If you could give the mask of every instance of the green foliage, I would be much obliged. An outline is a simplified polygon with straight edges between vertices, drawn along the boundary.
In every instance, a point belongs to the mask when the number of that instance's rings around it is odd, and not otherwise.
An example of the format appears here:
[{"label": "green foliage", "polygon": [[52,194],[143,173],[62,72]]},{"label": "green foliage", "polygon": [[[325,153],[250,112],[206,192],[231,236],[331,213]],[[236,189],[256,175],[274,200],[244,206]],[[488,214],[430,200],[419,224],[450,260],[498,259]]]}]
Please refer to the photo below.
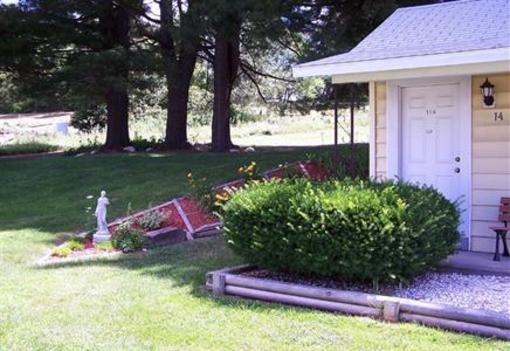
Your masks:
[{"label": "green foliage", "polygon": [[52,256],[57,257],[64,258],[68,256],[72,253],[72,251],[69,247],[65,246],[61,246],[54,249],[53,250],[51,254]]},{"label": "green foliage", "polygon": [[103,241],[95,244],[95,248],[98,250],[103,251],[111,251],[113,250],[113,246],[111,241]]},{"label": "green foliage", "polygon": [[261,180],[262,176],[258,167],[255,161],[250,161],[250,163],[246,165],[241,167],[238,169],[238,173],[242,176],[243,180],[248,183],[252,181]]},{"label": "green foliage", "polygon": [[85,249],[85,244],[84,239],[80,238],[73,238],[61,245],[52,250],[52,254],[50,255],[57,257],[61,257],[61,258],[69,256],[73,251],[80,251]]},{"label": "green foliage", "polygon": [[139,136],[134,136],[136,137],[131,140],[131,144],[137,151],[142,152],[146,150],[148,148],[156,149],[162,145],[163,144],[163,140],[161,139],[157,139],[153,137],[146,139],[148,138],[143,138]]},{"label": "green foliage", "polygon": [[65,243],[65,246],[69,248],[70,250],[75,251],[83,250],[85,248],[85,244],[83,239],[79,238],[73,238]]},{"label": "green foliage", "polygon": [[282,165],[279,166],[282,168],[283,172],[283,178],[287,179],[291,179],[304,178],[305,176],[302,171],[301,171],[297,168],[295,164],[292,164],[286,163]]},{"label": "green foliage", "polygon": [[191,198],[195,200],[200,204],[202,208],[208,211],[212,211],[216,208],[215,202],[215,198],[214,194],[212,190],[212,185],[207,177],[195,177],[191,172],[187,174],[187,178],[188,192]]},{"label": "green foliage", "polygon": [[137,224],[138,224],[143,228],[146,230],[152,230],[159,229],[164,222],[165,220],[165,216],[161,211],[157,210],[146,212],[141,218],[137,219]]},{"label": "green foliage", "polygon": [[10,144],[0,145],[0,156],[15,155],[27,154],[38,153],[43,153],[56,151],[58,150],[58,146],[40,142],[30,141],[32,142],[22,142]]},{"label": "green foliage", "polygon": [[230,201],[224,205],[223,216],[226,240],[233,250],[250,262],[271,269],[288,271],[302,274],[370,281],[387,280],[404,280],[429,270],[453,251],[458,239],[459,215],[456,206],[433,188],[416,186],[404,183],[378,183],[358,180],[336,181],[314,183],[304,179],[255,184],[233,195]]},{"label": "green foliage", "polygon": [[145,239],[142,231],[136,228],[130,222],[126,222],[119,225],[115,231],[112,236],[111,242],[113,247],[117,249],[121,250],[125,252],[129,252],[138,250],[142,249],[145,243]]},{"label": "green foliage", "polygon": [[369,173],[368,166],[368,149],[355,144],[354,153],[347,149],[350,146],[339,147],[338,154],[338,158],[337,160],[334,151],[330,151],[322,153],[310,153],[306,155],[307,160],[316,162],[322,167],[327,170],[332,177],[338,179],[342,179],[346,177],[355,178],[360,178],[364,179],[368,178]]},{"label": "green foliage", "polygon": [[91,132],[95,129],[101,129],[105,127],[107,118],[106,115],[106,106],[103,104],[96,104],[88,106],[78,104],[76,109],[71,118],[71,126],[75,127],[81,131],[87,132]]},{"label": "green foliage", "polygon": [[[102,348],[106,350],[124,349],[141,350],[166,348],[203,350],[276,349],[296,349],[397,350],[429,351],[434,350],[463,351],[504,350],[508,348],[508,342],[449,332],[407,323],[388,324],[364,319],[254,302],[235,303],[228,299],[211,299],[203,293],[204,277],[207,272],[242,263],[242,259],[226,248],[221,238],[214,237],[153,249],[150,255],[130,255],[114,260],[56,268],[34,269],[27,261],[40,257],[42,249],[49,248],[59,233],[76,231],[84,216],[82,208],[91,202],[83,196],[106,186],[110,194],[118,194],[109,214],[112,218],[123,215],[127,199],[133,202],[134,209],[147,206],[147,193],[158,202],[183,193],[186,171],[207,172],[209,179],[216,183],[228,180],[240,165],[254,158],[262,169],[268,169],[286,161],[303,160],[305,151],[300,149],[285,152],[232,153],[221,155],[180,153],[167,157],[155,158],[145,154],[136,155],[116,154],[84,158],[64,157],[29,160],[2,161],[0,173],[0,198],[9,200],[8,205],[0,206],[0,221],[2,228],[2,241],[0,245],[0,303],[1,317],[0,348],[12,350],[82,350]],[[222,328],[229,331],[229,338],[218,332],[218,325],[210,320],[222,321]],[[263,338],[254,321],[258,322],[271,335]],[[123,328],[105,327],[96,333],[92,325],[113,325]],[[125,338],[128,332],[137,335],[144,333],[143,337]],[[102,306],[108,306],[110,313],[101,313]],[[204,337],[198,337],[197,322]],[[127,164],[130,168],[130,176],[125,176]],[[71,298],[84,291],[83,298]]]}]

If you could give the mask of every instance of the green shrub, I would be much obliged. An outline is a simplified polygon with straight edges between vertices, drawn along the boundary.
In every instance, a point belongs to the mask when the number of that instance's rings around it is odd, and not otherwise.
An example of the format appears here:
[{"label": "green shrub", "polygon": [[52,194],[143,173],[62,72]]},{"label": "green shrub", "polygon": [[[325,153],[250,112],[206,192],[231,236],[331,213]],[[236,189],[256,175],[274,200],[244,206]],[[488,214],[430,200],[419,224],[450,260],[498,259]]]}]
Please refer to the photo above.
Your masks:
[{"label": "green shrub", "polygon": [[155,149],[159,148],[163,145],[164,141],[165,140],[159,139],[157,139],[153,137],[146,139],[148,138],[143,138],[139,136],[134,136],[136,137],[131,140],[131,145],[138,151],[144,151],[149,148]]},{"label": "green shrub", "polygon": [[137,219],[137,222],[140,226],[146,230],[154,230],[159,229],[164,222],[166,217],[165,216],[161,211],[157,210],[146,212],[141,218]]},{"label": "green shrub", "polygon": [[234,194],[231,200],[224,205],[223,211],[224,229],[226,240],[233,250],[252,263],[271,269],[306,274],[377,282],[381,280],[405,280],[428,270],[453,251],[458,239],[459,215],[456,206],[431,187],[420,187],[402,183],[377,183],[366,181],[335,181],[315,183],[305,179],[297,179],[255,184]]},{"label": "green shrub", "polygon": [[145,243],[145,239],[141,230],[134,228],[130,222],[126,222],[119,225],[115,231],[112,235],[111,243],[114,248],[121,250],[125,252],[135,251],[143,248]]}]

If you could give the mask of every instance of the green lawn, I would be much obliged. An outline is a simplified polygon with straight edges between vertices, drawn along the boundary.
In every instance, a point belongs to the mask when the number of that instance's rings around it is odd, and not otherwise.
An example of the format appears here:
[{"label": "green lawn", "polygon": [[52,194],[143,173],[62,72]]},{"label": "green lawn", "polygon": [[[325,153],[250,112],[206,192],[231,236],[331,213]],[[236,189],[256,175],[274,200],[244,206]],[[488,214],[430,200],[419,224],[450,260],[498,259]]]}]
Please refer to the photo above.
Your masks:
[{"label": "green lawn", "polygon": [[226,298],[215,298],[203,290],[204,275],[207,271],[239,263],[239,259],[226,249],[221,238],[204,239],[154,250],[146,254],[124,256],[118,260],[72,265],[56,268],[34,268],[29,265],[50,249],[57,238],[66,233],[79,230],[91,225],[91,215],[85,216],[85,208],[93,205],[93,199],[86,199],[87,195],[97,195],[102,188],[107,190],[112,201],[111,212],[117,215],[124,213],[129,201],[134,209],[144,207],[150,202],[156,203],[185,192],[185,175],[190,170],[198,174],[206,174],[213,180],[233,178],[237,168],[253,159],[263,167],[269,167],[285,161],[303,158],[306,150],[297,151],[218,155],[210,154],[144,155],[107,155],[94,157],[72,158],[55,157],[35,160],[5,160],[0,162],[0,350],[89,350],[163,349],[168,350],[329,350],[458,350],[505,349],[509,344],[407,324],[388,324],[364,318],[350,317],[297,308]]}]

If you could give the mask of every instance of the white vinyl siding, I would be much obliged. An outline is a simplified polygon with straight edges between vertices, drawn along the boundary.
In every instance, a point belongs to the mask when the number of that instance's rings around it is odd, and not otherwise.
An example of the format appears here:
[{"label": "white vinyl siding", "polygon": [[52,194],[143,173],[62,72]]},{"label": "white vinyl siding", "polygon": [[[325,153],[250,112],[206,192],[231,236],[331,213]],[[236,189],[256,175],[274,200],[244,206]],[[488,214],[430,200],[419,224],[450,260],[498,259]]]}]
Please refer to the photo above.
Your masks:
[{"label": "white vinyl siding", "polygon": [[[500,225],[497,221],[499,200],[503,196],[510,196],[510,73],[474,76],[472,80],[472,131],[473,135],[472,164],[472,221],[471,250],[476,251],[493,252],[495,244],[495,235],[489,226]],[[496,104],[495,108],[487,109],[482,107],[482,99],[479,87],[487,77],[495,87],[495,98]],[[494,121],[494,112],[503,114],[504,120]]]}]

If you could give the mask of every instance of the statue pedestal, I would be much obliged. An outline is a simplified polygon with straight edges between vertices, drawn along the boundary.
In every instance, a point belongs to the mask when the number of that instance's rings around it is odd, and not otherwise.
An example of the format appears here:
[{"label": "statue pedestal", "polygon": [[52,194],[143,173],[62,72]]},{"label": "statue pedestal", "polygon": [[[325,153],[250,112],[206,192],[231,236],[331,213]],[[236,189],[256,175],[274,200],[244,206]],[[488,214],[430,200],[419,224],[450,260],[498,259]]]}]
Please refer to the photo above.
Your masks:
[{"label": "statue pedestal", "polygon": [[96,243],[100,242],[107,241],[111,240],[111,234],[108,232],[104,233],[95,233],[93,236],[93,242]]}]

